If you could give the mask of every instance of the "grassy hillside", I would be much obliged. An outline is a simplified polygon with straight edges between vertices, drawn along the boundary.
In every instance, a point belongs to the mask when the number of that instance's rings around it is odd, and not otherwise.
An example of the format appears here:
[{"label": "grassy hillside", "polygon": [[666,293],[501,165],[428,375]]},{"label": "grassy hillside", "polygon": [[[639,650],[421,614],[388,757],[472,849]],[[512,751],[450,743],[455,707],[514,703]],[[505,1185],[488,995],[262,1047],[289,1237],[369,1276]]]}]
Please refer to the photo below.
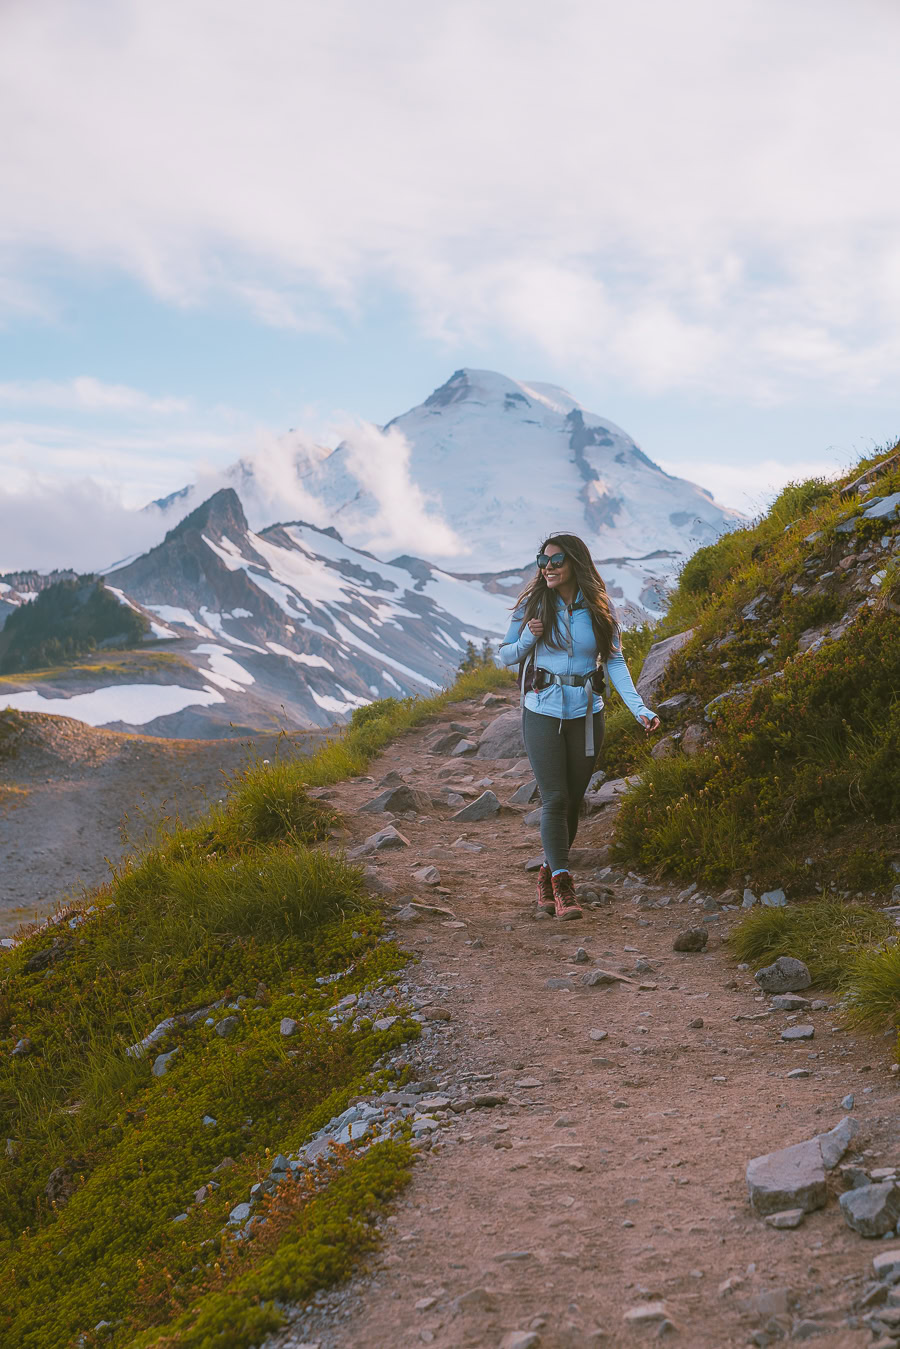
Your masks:
[{"label": "grassy hillside", "polygon": [[[228,1213],[270,1169],[272,1155],[295,1150],[360,1092],[385,1084],[384,1056],[419,1033],[396,996],[394,1024],[378,1031],[370,1018],[342,1024],[328,1013],[342,996],[377,989],[388,999],[405,957],[384,935],[382,912],[363,890],[361,870],[318,846],[336,822],[332,811],[307,790],[364,771],[381,747],[449,702],[510,681],[507,672],[481,668],[435,699],[379,702],[356,712],[346,733],[307,759],[282,758],[257,765],[234,780],[223,803],[192,829],[169,826],[150,850],[119,867],[110,884],[0,958],[0,1111],[6,1146],[0,1163],[0,1342],[39,1349],[68,1345],[172,1345],[227,1349],[258,1344],[281,1320],[280,1304],[301,1299],[345,1274],[374,1239],[373,1220],[407,1177],[412,1154],[401,1136],[359,1155],[351,1150],[302,1181],[285,1180],[268,1200],[249,1240],[229,1236]],[[161,1025],[160,1034],[144,1054],[125,1052]],[[158,1054],[173,1052],[163,1076],[151,1072]],[[285,1016],[297,1023],[289,1039],[279,1029]]]},{"label": "grassy hillside", "polygon": [[[892,864],[900,859],[900,512],[877,504],[900,490],[900,459],[895,448],[861,462],[837,484],[816,480],[787,487],[762,519],[700,551],[687,563],[658,637],[692,628],[692,638],[674,657],[654,702],[677,697],[654,747],[612,726],[608,765],[616,772],[640,769],[643,781],[626,797],[617,826],[618,857],[660,872],[707,882],[789,887],[794,895],[817,890],[888,893],[899,878]],[[866,470],[877,470],[858,490],[844,492]]]}]

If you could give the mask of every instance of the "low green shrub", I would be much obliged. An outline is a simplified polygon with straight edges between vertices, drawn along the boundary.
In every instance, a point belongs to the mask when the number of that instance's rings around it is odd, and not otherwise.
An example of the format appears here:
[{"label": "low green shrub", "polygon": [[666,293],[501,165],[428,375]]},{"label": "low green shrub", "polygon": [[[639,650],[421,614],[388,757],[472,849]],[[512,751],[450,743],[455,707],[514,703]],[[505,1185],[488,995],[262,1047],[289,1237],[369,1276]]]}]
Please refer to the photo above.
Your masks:
[{"label": "low green shrub", "polygon": [[714,748],[685,762],[683,756],[644,761],[644,780],[625,797],[617,826],[617,856],[715,884],[736,871],[750,871],[775,885],[792,848],[807,848],[811,832],[826,841],[855,822],[870,821],[883,828],[883,847],[896,846],[900,803],[900,777],[895,770],[900,748],[900,626],[867,610],[843,638],[786,664],[780,677],[758,685],[744,696],[723,701],[716,707]]}]

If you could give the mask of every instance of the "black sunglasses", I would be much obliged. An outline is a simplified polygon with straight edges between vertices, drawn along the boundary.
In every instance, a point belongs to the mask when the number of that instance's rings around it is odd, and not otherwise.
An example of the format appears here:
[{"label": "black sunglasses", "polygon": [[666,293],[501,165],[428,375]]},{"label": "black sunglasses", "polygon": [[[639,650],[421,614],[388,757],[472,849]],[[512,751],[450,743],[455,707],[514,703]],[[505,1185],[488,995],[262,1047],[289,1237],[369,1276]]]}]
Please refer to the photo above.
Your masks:
[{"label": "black sunglasses", "polygon": [[555,568],[561,567],[566,559],[566,554],[560,551],[549,555],[545,553],[541,553],[537,555],[536,560],[538,568],[542,570],[546,569],[549,565]]}]

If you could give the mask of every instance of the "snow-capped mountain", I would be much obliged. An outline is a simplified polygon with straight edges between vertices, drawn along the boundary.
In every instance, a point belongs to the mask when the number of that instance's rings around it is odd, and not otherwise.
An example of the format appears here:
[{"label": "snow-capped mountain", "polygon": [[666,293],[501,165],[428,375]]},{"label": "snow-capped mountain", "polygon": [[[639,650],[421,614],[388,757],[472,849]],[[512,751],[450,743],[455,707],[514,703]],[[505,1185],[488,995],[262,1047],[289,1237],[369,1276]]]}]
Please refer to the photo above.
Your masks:
[{"label": "snow-capped mountain", "polygon": [[[649,459],[622,428],[583,407],[564,390],[550,384],[518,382],[496,372],[462,369],[418,406],[383,427],[384,477],[397,470],[396,455],[408,448],[408,482],[424,501],[422,536],[433,522],[433,560],[448,572],[483,577],[530,567],[536,548],[551,530],[574,532],[584,537],[627,621],[659,616],[668,583],[688,556],[743,519],[739,512],[719,505],[704,488],[667,474]],[[360,471],[366,446],[348,439],[331,452],[287,436],[278,447],[238,461],[226,474],[257,527],[279,516],[279,494],[300,494],[308,504],[304,515],[320,525],[335,525],[351,545],[384,553],[384,497],[379,494],[378,470]],[[170,518],[195,502],[191,488],[152,505]],[[279,472],[272,472],[271,453],[277,455]]]},{"label": "snow-capped mountain", "polygon": [[456,578],[419,559],[405,557],[388,564],[345,544],[335,529],[322,530],[301,522],[273,525],[257,533],[250,529],[235,491],[224,488],[172,529],[159,546],[104,578],[121,602],[143,611],[152,623],[153,647],[120,659],[91,660],[35,678],[6,679],[3,703],[20,709],[69,715],[94,724],[171,736],[211,736],[258,728],[302,729],[328,726],[377,698],[428,693],[450,682],[470,640],[496,639],[506,629],[511,598],[502,588]]},{"label": "snow-capped mountain", "polygon": [[[459,552],[442,558],[442,566],[473,572],[524,565],[550,531],[569,531],[586,538],[598,563],[656,563],[648,572],[662,574],[740,519],[739,513],[719,505],[705,489],[667,474],[649,459],[621,427],[585,409],[562,388],[542,383],[522,383],[490,371],[462,369],[418,406],[385,427],[401,432],[411,447],[410,476],[461,541]],[[321,465],[315,489],[339,528],[352,521],[353,537],[377,508],[371,492],[361,492],[346,445],[340,445]]]}]

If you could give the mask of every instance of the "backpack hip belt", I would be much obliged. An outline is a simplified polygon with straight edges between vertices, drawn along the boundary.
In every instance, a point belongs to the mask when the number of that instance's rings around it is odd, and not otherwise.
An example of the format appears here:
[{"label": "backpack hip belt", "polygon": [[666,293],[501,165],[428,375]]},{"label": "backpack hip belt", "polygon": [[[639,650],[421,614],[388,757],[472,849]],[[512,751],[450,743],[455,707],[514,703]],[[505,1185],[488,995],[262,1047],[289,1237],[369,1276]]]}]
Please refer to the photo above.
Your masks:
[{"label": "backpack hip belt", "polygon": [[[599,693],[598,682],[605,687],[605,671],[601,668],[595,668],[583,674],[560,674],[551,672],[535,665],[533,687],[537,692],[553,684],[562,686],[583,688],[590,685],[585,714],[585,757],[593,757],[595,753],[593,726],[593,692]],[[562,729],[562,718],[560,718],[560,734]]]}]

